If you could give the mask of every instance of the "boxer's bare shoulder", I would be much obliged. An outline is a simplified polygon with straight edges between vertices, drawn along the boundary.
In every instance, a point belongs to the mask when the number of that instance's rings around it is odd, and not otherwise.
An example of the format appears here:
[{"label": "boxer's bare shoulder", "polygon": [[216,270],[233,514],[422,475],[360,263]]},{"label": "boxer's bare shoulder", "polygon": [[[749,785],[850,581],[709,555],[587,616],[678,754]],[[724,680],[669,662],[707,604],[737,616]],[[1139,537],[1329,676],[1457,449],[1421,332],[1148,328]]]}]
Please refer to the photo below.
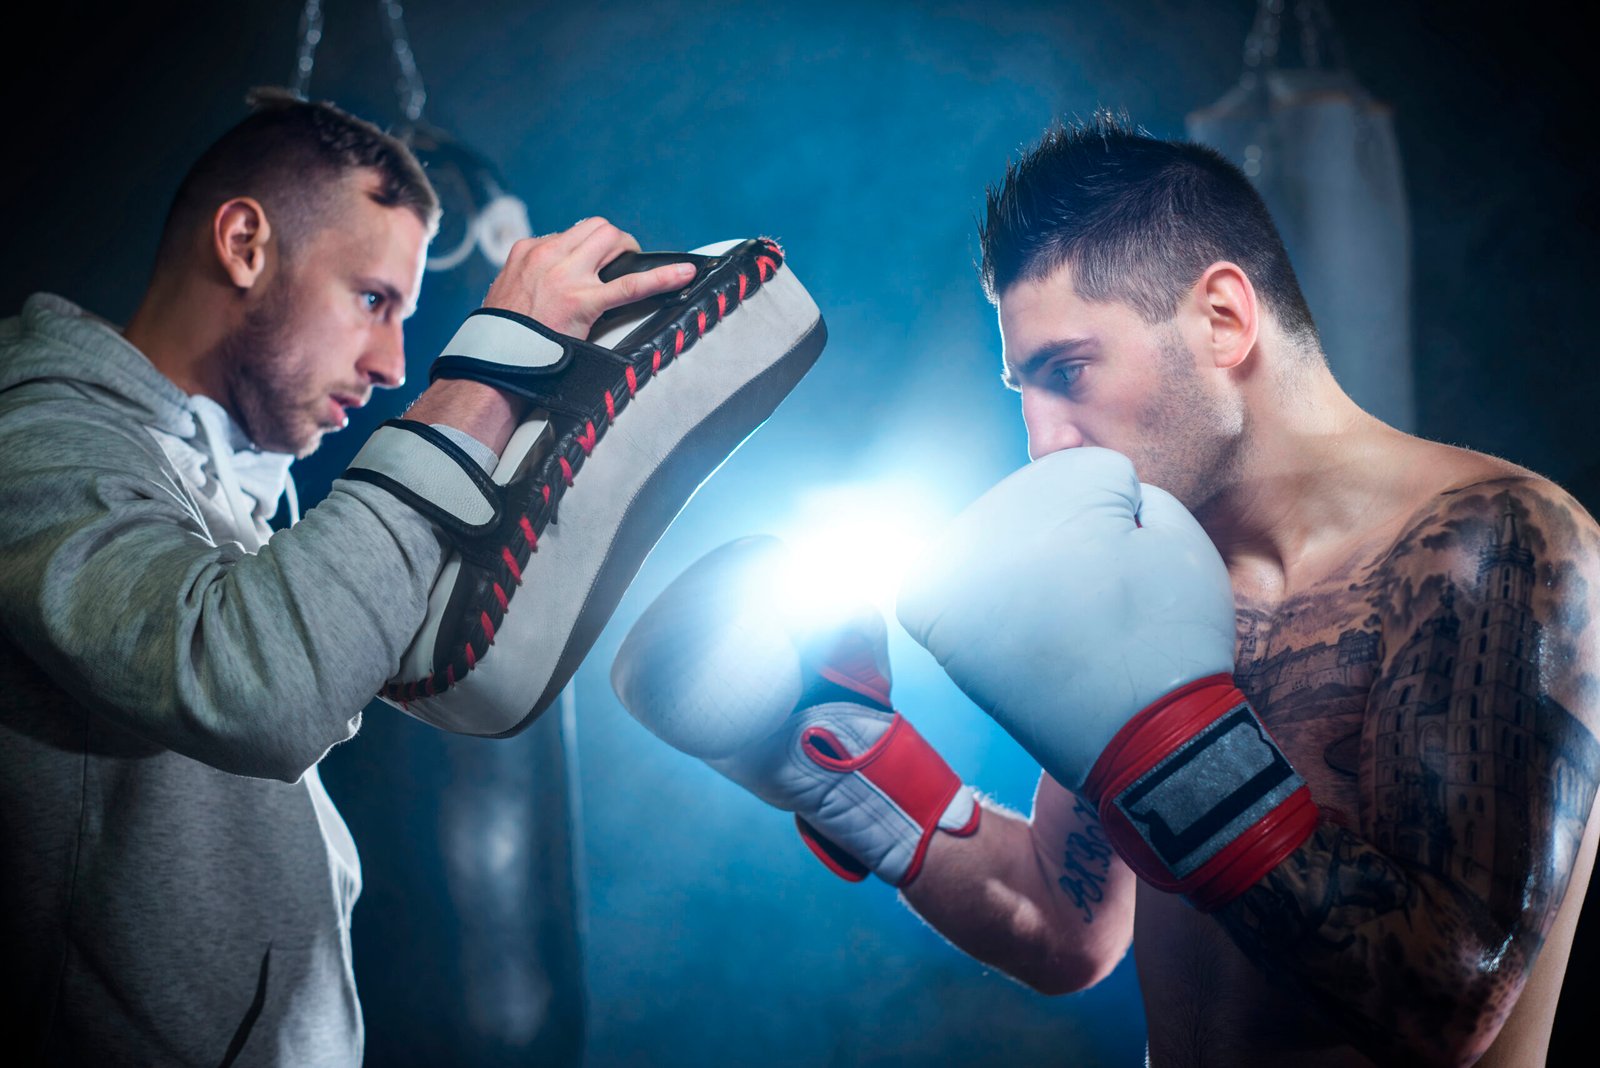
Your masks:
[{"label": "boxer's bare shoulder", "polygon": [[1237,678],[1323,806],[1326,820],[1310,843],[1212,922],[1141,895],[1137,944],[1166,945],[1165,960],[1141,954],[1141,978],[1190,1010],[1151,1021],[1152,1062],[1186,1063],[1200,1033],[1183,1019],[1264,1058],[1316,1051],[1332,1063],[1368,1064],[1371,1057],[1449,1064],[1481,1053],[1483,1065],[1540,1063],[1595,850],[1596,820],[1590,819],[1600,778],[1600,529],[1576,502],[1549,481],[1492,457],[1435,446],[1420,453],[1432,466],[1413,477],[1409,499],[1345,562],[1273,604],[1239,601]]}]

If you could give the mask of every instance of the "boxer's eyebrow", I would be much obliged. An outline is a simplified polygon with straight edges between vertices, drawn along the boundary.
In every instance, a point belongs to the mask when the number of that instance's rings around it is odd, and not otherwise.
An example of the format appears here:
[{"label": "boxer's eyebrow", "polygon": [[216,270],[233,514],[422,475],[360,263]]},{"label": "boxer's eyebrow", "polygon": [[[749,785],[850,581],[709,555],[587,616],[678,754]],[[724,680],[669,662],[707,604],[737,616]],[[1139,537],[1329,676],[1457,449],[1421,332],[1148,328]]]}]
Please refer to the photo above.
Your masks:
[{"label": "boxer's eyebrow", "polygon": [[1054,359],[1078,355],[1093,344],[1090,338],[1072,338],[1048,342],[1034,349],[1018,368],[1007,360],[1003,368],[1002,383],[1009,389],[1019,392],[1021,382],[1031,379],[1048,363]]}]

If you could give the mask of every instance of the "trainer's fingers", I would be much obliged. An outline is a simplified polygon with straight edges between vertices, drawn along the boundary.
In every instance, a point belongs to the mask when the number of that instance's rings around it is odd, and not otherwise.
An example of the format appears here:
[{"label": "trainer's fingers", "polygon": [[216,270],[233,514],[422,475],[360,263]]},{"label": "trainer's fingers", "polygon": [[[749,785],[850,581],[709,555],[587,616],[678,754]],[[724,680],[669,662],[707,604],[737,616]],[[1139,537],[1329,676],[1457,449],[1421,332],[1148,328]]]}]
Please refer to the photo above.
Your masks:
[{"label": "trainer's fingers", "polygon": [[564,255],[582,247],[596,233],[617,229],[602,216],[592,216],[580,220],[566,230],[547,236],[544,240],[548,241],[554,251]]},{"label": "trainer's fingers", "polygon": [[627,274],[602,285],[600,292],[605,310],[615,308],[659,294],[682,288],[694,279],[696,267],[688,262],[661,266],[642,272]]},{"label": "trainer's fingers", "polygon": [[587,234],[570,253],[570,261],[573,268],[587,275],[597,275],[600,269],[623,252],[638,251],[639,245],[631,235],[608,222]]}]

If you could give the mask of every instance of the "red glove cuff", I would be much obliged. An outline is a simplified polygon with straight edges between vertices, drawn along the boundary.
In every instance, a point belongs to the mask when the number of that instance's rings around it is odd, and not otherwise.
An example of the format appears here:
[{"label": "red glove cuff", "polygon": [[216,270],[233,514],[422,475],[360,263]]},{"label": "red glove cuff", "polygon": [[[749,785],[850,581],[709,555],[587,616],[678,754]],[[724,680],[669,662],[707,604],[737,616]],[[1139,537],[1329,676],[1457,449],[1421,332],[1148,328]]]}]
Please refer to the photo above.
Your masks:
[{"label": "red glove cuff", "polygon": [[1319,816],[1307,787],[1229,676],[1219,674],[1188,684],[1140,712],[1114,736],[1085,779],[1083,793],[1097,807],[1109,840],[1137,875],[1162,891],[1182,894],[1199,910],[1211,912],[1249,889],[1310,837]]}]

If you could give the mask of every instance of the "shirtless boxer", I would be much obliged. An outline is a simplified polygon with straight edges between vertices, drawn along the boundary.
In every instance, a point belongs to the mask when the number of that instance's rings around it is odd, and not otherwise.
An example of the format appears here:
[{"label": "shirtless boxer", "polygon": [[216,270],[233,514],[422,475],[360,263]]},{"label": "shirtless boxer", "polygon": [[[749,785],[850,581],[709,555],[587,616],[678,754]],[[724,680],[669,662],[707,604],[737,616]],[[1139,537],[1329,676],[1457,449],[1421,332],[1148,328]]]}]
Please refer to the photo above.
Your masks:
[{"label": "shirtless boxer", "polygon": [[[829,629],[803,630],[742,584],[775,571],[783,550],[770,541],[735,542],[693,567],[647,611],[621,648],[612,678],[627,707],[656,733],[796,816],[809,845],[840,874],[877,873],[959,948],[1045,992],[1077,991],[1107,976],[1133,942],[1145,1002],[1151,1065],[1541,1064],[1594,854],[1600,531],[1560,488],[1513,464],[1399,433],[1359,409],[1333,380],[1279,237],[1247,179],[1211,151],[1148,139],[1102,117],[1081,130],[1054,129],[990,191],[982,276],[999,311],[1007,384],[1019,391],[1034,463],[990,492],[940,537],[906,583],[899,615],[964,690],[1014,734],[1044,766],[1030,819],[981,802],[891,708],[881,620],[863,614]],[[1130,736],[1152,751],[1141,768],[1201,767],[1170,805],[1202,823],[1244,791],[1202,716],[1155,741],[1148,730],[1209,672],[1251,741],[1280,773],[1239,821],[1213,823],[1222,868],[1181,872],[1127,788],[1107,788],[1106,767],[1126,763]],[[1252,733],[1249,708],[1272,734]]]}]

